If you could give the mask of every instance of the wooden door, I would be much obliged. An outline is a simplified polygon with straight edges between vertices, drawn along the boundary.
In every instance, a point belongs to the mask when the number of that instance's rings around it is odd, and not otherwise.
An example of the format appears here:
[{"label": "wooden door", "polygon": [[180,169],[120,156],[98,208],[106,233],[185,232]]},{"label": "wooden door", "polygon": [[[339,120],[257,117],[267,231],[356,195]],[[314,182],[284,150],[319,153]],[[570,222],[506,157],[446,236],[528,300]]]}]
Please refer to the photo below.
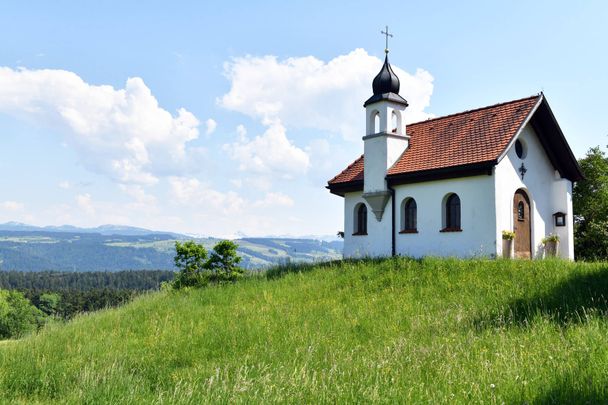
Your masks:
[{"label": "wooden door", "polygon": [[514,196],[513,203],[513,220],[515,237],[514,240],[514,252],[516,258],[531,258],[531,230],[530,207],[529,199],[524,190],[517,190]]}]

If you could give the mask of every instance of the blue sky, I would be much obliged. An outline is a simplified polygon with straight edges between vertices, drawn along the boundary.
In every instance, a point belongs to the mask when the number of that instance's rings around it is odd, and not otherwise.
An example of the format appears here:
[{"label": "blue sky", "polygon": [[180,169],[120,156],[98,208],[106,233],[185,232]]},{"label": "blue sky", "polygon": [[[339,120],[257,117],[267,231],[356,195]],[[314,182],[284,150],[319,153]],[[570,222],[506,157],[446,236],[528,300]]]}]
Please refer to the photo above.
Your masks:
[{"label": "blue sky", "polygon": [[577,158],[593,146],[608,144],[608,115],[605,111],[608,88],[608,57],[606,53],[608,5],[601,1],[477,2],[322,2],[140,2],[14,1],[1,5],[0,100],[0,222],[18,221],[41,225],[93,226],[110,223],[217,236],[334,234],[342,228],[342,200],[324,190],[325,182],[362,152],[365,99],[371,94],[371,80],[380,67],[385,42],[379,31],[387,24],[395,35],[390,44],[390,58],[402,81],[401,92],[410,103],[409,122],[527,96],[543,90]]}]

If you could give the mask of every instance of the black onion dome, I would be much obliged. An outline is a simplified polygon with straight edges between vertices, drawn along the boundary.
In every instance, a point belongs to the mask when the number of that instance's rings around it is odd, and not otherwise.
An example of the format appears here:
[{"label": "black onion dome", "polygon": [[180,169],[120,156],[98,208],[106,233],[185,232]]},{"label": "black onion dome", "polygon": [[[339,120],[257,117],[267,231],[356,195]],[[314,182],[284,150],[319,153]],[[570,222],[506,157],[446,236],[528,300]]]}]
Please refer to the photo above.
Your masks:
[{"label": "black onion dome", "polygon": [[399,79],[392,69],[387,56],[386,57],[384,63],[380,71],[374,79],[372,84],[373,94],[364,104],[365,107],[370,104],[385,100],[408,106],[408,104],[406,100],[398,94],[400,89],[400,83]]},{"label": "black onion dome", "polygon": [[392,68],[388,60],[388,55],[387,55],[381,70],[374,79],[372,85],[374,95],[389,93],[399,94],[400,84],[399,79],[392,69]]}]

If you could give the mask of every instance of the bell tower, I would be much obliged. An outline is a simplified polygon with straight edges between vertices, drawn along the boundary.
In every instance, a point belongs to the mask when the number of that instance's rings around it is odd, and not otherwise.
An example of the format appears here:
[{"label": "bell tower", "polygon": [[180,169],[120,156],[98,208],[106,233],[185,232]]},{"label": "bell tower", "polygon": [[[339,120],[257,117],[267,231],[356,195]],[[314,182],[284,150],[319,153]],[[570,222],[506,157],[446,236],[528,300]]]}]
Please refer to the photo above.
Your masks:
[{"label": "bell tower", "polygon": [[388,37],[393,35],[388,33],[388,27],[381,33],[386,35],[385,61],[380,71],[374,79],[372,84],[373,94],[364,104],[366,111],[366,134],[363,138],[364,144],[364,192],[363,197],[369,204],[377,220],[381,221],[385,207],[391,197],[385,179],[387,172],[407,148],[409,143],[409,137],[406,133],[406,127],[404,121],[404,112],[408,105],[407,101],[399,95],[400,83],[388,60]]}]

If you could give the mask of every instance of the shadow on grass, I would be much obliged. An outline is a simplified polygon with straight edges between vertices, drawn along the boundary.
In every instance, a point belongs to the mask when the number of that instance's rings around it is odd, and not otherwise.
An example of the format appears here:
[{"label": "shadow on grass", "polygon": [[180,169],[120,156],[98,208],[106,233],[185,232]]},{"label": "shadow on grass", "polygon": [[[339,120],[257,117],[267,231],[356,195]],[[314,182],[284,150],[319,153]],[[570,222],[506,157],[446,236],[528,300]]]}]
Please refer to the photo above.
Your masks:
[{"label": "shadow on grass", "polygon": [[597,382],[594,384],[592,380],[573,375],[568,375],[560,380],[554,385],[546,391],[540,393],[538,397],[533,400],[534,404],[542,405],[557,404],[608,404],[608,388],[602,384]]},{"label": "shadow on grass", "polygon": [[594,272],[582,274],[575,274],[544,293],[529,297],[518,299],[508,303],[505,307],[481,314],[473,320],[473,325],[478,329],[509,326],[528,326],[529,322],[536,317],[541,316],[561,326],[586,322],[591,317],[608,317],[608,265]]}]

